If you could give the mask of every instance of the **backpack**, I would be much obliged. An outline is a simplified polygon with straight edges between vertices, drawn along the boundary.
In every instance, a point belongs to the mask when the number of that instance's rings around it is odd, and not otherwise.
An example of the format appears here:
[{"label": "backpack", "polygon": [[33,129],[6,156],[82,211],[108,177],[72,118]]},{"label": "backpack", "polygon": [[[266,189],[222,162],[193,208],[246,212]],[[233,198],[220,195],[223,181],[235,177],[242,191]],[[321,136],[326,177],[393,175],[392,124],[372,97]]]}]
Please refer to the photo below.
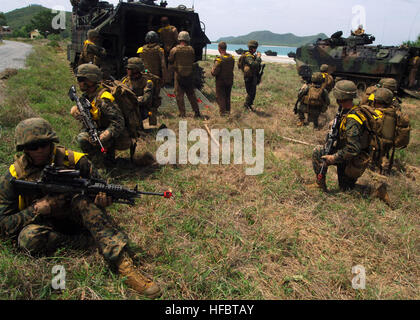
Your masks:
[{"label": "backpack", "polygon": [[397,118],[396,123],[395,137],[394,142],[395,148],[400,149],[406,148],[409,145],[411,127],[408,115],[399,110],[396,113]]},{"label": "backpack", "polygon": [[141,112],[136,94],[124,84],[118,80],[110,81],[103,81],[102,85],[106,91],[108,91],[114,96],[115,100],[119,108],[123,114],[125,122],[125,126],[129,132],[130,138],[139,138],[139,131],[143,129],[143,121]]},{"label": "backpack", "polygon": [[238,69],[241,69],[239,70],[244,71],[245,63],[245,57],[246,57],[245,53],[243,54],[239,57],[238,64]]},{"label": "backpack", "polygon": [[314,107],[321,107],[325,104],[324,100],[322,96],[324,88],[322,86],[320,87],[316,87],[312,85],[309,89],[308,92],[303,99],[303,103],[309,106],[309,108]]}]

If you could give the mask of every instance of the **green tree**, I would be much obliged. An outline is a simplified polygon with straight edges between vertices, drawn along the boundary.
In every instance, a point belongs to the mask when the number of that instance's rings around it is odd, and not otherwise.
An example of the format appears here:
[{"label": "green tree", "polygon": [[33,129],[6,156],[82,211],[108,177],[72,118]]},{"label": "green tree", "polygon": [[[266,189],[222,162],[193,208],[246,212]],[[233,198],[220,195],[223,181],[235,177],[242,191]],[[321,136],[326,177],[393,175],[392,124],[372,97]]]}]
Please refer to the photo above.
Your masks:
[{"label": "green tree", "polygon": [[419,35],[416,41],[408,41],[403,43],[403,45],[406,45],[410,47],[420,47],[420,35]]},{"label": "green tree", "polygon": [[0,12],[0,26],[6,26],[7,24],[7,20],[5,14],[2,12]]},{"label": "green tree", "polygon": [[45,10],[38,13],[31,19],[31,25],[32,25],[34,29],[38,29],[39,32],[45,37],[49,34],[59,34],[61,30],[55,29],[53,29],[52,24],[53,18],[57,15],[53,13],[49,10]]}]

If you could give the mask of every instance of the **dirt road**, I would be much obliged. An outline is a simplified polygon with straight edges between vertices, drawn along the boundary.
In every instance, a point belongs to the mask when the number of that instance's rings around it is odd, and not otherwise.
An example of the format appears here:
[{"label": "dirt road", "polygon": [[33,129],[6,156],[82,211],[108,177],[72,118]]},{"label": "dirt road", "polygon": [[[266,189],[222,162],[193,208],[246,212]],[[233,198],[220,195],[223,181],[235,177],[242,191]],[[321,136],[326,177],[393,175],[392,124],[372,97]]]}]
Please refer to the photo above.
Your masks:
[{"label": "dirt road", "polygon": [[32,49],[31,45],[25,43],[12,41],[4,40],[4,44],[0,46],[0,72],[4,71],[7,68],[13,68],[17,69],[25,67],[25,62],[26,56],[30,53]]}]

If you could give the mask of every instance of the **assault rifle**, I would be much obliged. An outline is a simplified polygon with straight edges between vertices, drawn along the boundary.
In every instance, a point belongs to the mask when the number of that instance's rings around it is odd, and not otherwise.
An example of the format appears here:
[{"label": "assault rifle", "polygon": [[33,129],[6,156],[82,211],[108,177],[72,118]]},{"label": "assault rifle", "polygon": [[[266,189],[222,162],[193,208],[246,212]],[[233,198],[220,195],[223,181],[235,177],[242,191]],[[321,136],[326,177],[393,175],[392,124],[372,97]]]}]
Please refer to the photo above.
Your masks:
[{"label": "assault rifle", "polygon": [[[330,155],[333,153],[333,149],[335,146],[335,142],[337,141],[339,134],[339,129],[340,121],[342,114],[342,108],[343,107],[339,106],[337,114],[336,114],[331,128],[327,135],[326,140],[326,142],[324,148],[324,155]],[[319,172],[317,176],[317,180],[320,181],[324,178],[327,172],[328,168],[328,166],[325,160],[323,160],[323,163]]]},{"label": "assault rifle", "polygon": [[107,152],[103,145],[99,137],[97,129],[95,124],[93,121],[90,111],[92,107],[90,102],[85,98],[80,98],[77,96],[75,87],[71,86],[68,93],[69,97],[72,101],[76,102],[77,107],[81,116],[83,123],[88,132],[93,143],[98,143],[101,149],[102,154]]},{"label": "assault rifle", "polygon": [[78,194],[82,194],[94,199],[98,193],[102,192],[111,197],[113,202],[134,205],[135,199],[143,195],[151,195],[162,196],[165,198],[171,198],[173,194],[169,191],[161,193],[156,193],[139,191],[137,186],[132,190],[119,185],[109,184],[100,179],[92,178],[81,178],[79,170],[58,168],[54,166],[45,166],[38,181],[26,181],[13,178],[9,182],[18,190],[31,193],[40,192],[46,195],[51,194],[67,194],[72,196]]},{"label": "assault rifle", "polygon": [[259,72],[257,76],[257,85],[261,83],[261,80],[264,73],[265,66],[266,66],[265,64],[261,64]]}]

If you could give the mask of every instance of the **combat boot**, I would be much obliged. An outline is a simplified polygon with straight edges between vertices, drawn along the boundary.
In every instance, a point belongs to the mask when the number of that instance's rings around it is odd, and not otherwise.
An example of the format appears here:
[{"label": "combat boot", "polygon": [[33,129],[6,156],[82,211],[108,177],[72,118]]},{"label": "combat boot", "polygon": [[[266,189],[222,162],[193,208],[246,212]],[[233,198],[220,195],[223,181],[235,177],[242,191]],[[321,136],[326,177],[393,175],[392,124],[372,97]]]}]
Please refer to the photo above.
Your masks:
[{"label": "combat boot", "polygon": [[297,123],[297,127],[301,127],[304,126],[304,121],[299,119]]},{"label": "combat boot", "polygon": [[316,181],[314,183],[307,185],[308,188],[313,189],[320,189],[325,192],[327,192],[327,187],[325,177],[320,180],[316,179]]},{"label": "combat boot", "polygon": [[389,195],[387,191],[387,185],[384,183],[383,183],[375,190],[374,191],[371,196],[373,198],[377,198],[381,200],[391,207],[391,201]]},{"label": "combat boot", "polygon": [[131,258],[126,251],[123,251],[121,255],[119,260],[116,265],[119,273],[126,278],[125,282],[129,287],[151,299],[157,298],[161,295],[161,291],[158,285],[151,280],[142,275],[135,267]]}]

